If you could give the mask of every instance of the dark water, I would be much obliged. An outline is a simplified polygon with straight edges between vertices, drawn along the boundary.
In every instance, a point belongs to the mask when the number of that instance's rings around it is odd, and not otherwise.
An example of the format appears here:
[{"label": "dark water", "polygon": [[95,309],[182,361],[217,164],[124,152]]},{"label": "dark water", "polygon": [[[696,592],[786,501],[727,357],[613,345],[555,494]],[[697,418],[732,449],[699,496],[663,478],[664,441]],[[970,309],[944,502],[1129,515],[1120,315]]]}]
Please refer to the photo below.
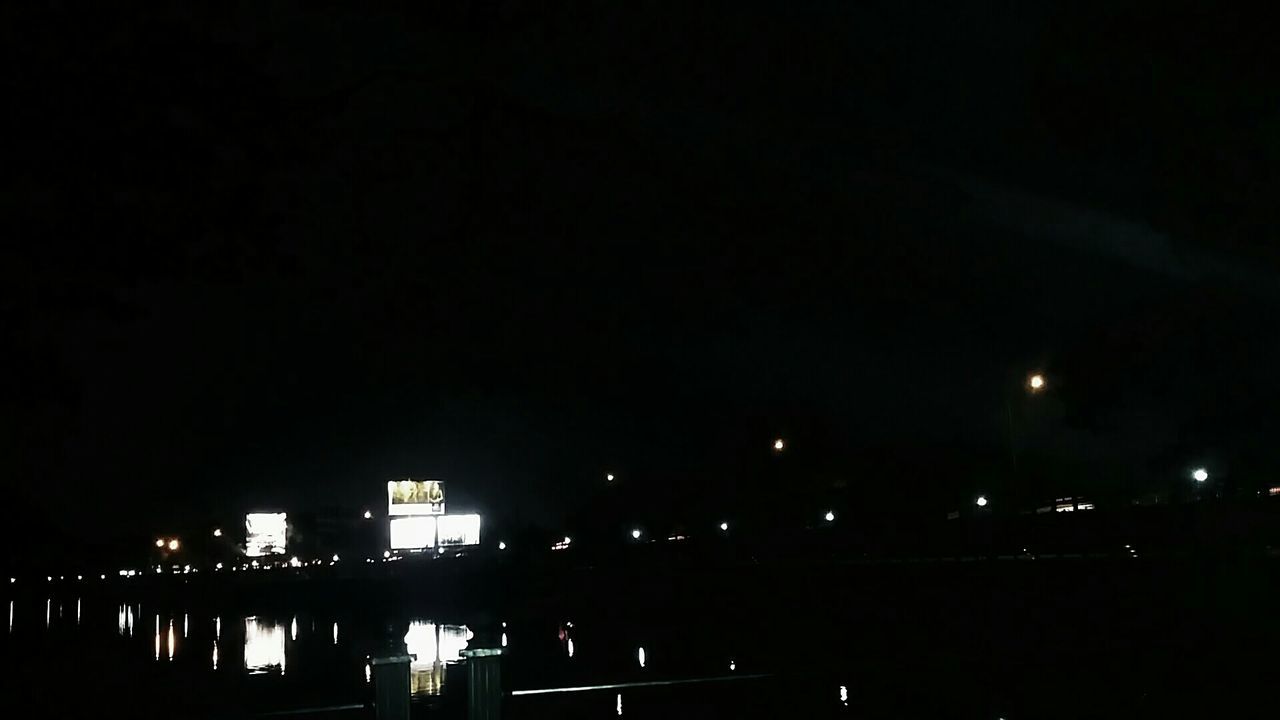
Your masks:
[{"label": "dark water", "polygon": [[[508,717],[942,717],[955,718],[1256,716],[1257,700],[1271,706],[1280,631],[1272,617],[1277,584],[1274,566],[1198,567],[1043,563],[1012,571],[992,567],[761,570],[637,577],[625,571],[558,576],[537,588],[507,588],[501,610],[480,612],[411,587],[384,603],[384,587],[357,584],[342,602],[328,602],[324,591],[287,594],[276,601],[209,600],[200,594],[130,595],[65,585],[51,592],[18,592],[4,599],[9,619],[0,641],[5,701],[56,717],[119,707],[137,717],[251,717],[278,711],[367,703],[373,699],[368,657],[380,649],[390,615],[408,620],[415,716],[463,717],[466,670],[458,655],[479,623],[493,627],[504,643]],[[577,692],[527,694],[523,691],[589,687]],[[366,709],[331,716],[369,717]]]}]

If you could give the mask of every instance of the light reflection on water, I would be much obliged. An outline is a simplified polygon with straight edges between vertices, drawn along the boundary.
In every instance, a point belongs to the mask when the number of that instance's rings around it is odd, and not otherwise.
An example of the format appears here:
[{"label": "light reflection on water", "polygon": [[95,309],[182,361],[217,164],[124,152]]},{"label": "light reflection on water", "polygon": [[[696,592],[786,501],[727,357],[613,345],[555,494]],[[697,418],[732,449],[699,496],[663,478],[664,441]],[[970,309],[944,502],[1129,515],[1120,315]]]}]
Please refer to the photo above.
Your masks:
[{"label": "light reflection on water", "polygon": [[431,696],[440,694],[444,685],[446,664],[459,661],[463,650],[474,634],[464,625],[440,625],[425,621],[412,621],[405,636],[407,652],[417,657],[410,664],[411,680],[411,693],[416,696]]},{"label": "light reflection on water", "polygon": [[286,669],[285,640],[285,630],[282,623],[261,619],[255,616],[245,618],[244,665],[251,674],[266,673],[277,667],[283,676]]}]

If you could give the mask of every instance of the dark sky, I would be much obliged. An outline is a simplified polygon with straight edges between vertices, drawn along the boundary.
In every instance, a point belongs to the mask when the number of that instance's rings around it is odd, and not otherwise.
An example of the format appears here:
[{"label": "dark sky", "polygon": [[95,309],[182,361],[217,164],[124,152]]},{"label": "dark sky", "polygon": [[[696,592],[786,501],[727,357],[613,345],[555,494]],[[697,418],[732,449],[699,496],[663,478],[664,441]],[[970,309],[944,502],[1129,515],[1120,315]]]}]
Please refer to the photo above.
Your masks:
[{"label": "dark sky", "polygon": [[[1011,396],[1025,471],[1091,492],[1156,486],[1200,463],[1237,482],[1280,480],[1274,454],[1279,283],[1276,242],[1280,120],[1273,37],[1260,17],[1221,14],[1189,3],[816,3],[772,8],[754,3],[427,3],[386,10],[354,4],[239,2],[204,11],[53,3],[3,10],[4,217],[0,469],[7,485],[6,534],[51,527],[77,533],[163,528],[261,505],[370,504],[386,478],[406,474],[446,478],[454,505],[553,518],[582,501],[610,468],[667,502],[716,493],[757,475],[775,433],[793,441],[795,483],[843,487],[851,500],[950,500],[996,482],[1009,453],[1004,401]],[[1030,403],[1018,390],[1028,370],[1046,371],[1052,391]]]}]

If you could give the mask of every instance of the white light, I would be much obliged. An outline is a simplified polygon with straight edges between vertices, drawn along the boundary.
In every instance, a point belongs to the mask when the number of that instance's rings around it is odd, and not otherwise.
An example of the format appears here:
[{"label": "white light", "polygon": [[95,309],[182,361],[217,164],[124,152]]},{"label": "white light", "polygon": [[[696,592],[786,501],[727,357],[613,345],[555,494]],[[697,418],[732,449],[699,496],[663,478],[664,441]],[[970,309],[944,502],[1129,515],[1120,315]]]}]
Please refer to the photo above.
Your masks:
[{"label": "white light", "polygon": [[293,616],[291,620],[290,633],[290,639],[296,642],[297,636],[297,621],[296,616]]},{"label": "white light", "polygon": [[574,654],[574,643],[572,638],[568,638],[567,643],[567,651],[568,657],[572,658]]},{"label": "white light", "polygon": [[101,574],[100,576],[100,580],[105,580],[106,575],[105,574]]},{"label": "white light", "polygon": [[11,584],[17,583],[16,582],[16,578],[12,577],[9,578]]},{"label": "white light", "polygon": [[166,542],[162,539],[158,538],[155,542],[155,546],[158,548],[163,548]]},{"label": "white light", "polygon": [[640,668],[644,668],[646,664],[646,652],[644,647],[639,647],[637,655]]},{"label": "white light", "polygon": [[213,535],[216,539],[222,537],[222,532],[220,528],[215,528],[213,531]]},{"label": "white light", "polygon": [[839,688],[839,697],[842,704],[847,705],[848,701],[848,691],[847,686],[841,685]]},{"label": "white light", "polygon": [[785,443],[783,439],[779,438],[774,441],[773,446],[774,451],[782,451],[785,447]]},{"label": "white light", "polygon": [[1203,468],[1197,468],[1192,474],[1193,479],[1197,482],[1203,483],[1208,480],[1209,475],[1206,469],[1202,467]]},{"label": "white light", "polygon": [[300,567],[302,563],[300,561],[298,557],[292,556],[288,562],[289,566],[295,568]]},{"label": "white light", "polygon": [[508,647],[508,638],[505,632],[501,636],[501,647]]},{"label": "white light", "polygon": [[372,515],[371,511],[367,510],[365,510],[363,514],[364,519],[371,519]]},{"label": "white light", "polygon": [[388,550],[383,552],[383,558],[386,559],[390,557],[392,553]]},{"label": "white light", "polygon": [[614,474],[610,473],[606,475],[607,482],[613,482],[615,478]]},{"label": "white light", "polygon": [[722,531],[727,531],[729,527],[728,523],[726,522],[722,522],[719,526]]},{"label": "white light", "polygon": [[83,579],[82,575],[77,575],[76,578],[77,581],[81,581]]},{"label": "white light", "polygon": [[983,507],[987,506],[988,502],[985,496],[978,496],[975,502],[978,507]]},{"label": "white light", "polygon": [[168,550],[174,551],[178,550],[180,546],[180,543],[178,539],[171,539],[168,543]]},{"label": "white light", "polygon": [[827,511],[824,516],[824,520],[828,522],[833,522],[835,518],[835,514],[831,511]]},{"label": "white light", "polygon": [[438,517],[438,541],[440,546],[480,545],[481,523],[481,517],[477,514],[459,514],[457,515],[443,515]]},{"label": "white light", "polygon": [[286,513],[250,513],[245,516],[246,542],[246,555],[250,557],[261,557],[267,555],[285,555],[287,546],[287,530],[288,526]]},{"label": "white light", "polygon": [[51,576],[47,576],[47,582],[51,582],[53,578]]},{"label": "white light", "polygon": [[215,570],[219,570],[223,569],[223,563],[219,562],[215,564]]},{"label": "white light", "polygon": [[507,546],[505,542],[501,540],[498,544],[498,549],[501,550],[505,550]]},{"label": "white light", "polygon": [[616,714],[621,717],[623,713],[622,708],[622,697],[619,692],[616,697]]},{"label": "white light", "polygon": [[1034,391],[1037,391],[1043,389],[1046,383],[1044,376],[1038,373],[1030,376],[1028,383],[1029,387]]},{"label": "white light", "polygon": [[641,530],[637,529],[633,529],[631,532],[631,536],[635,539],[639,539],[641,536]]},{"label": "white light", "polygon": [[333,644],[336,645],[338,641],[338,623],[334,622],[332,626],[332,632]]},{"label": "white light", "polygon": [[433,516],[410,516],[390,519],[390,546],[394,549],[415,549],[430,548],[436,546],[437,524],[437,518]]},{"label": "white light", "polygon": [[371,682],[371,668],[369,664],[365,664],[364,670],[365,682],[367,683]]},{"label": "white light", "polygon": [[735,671],[736,669],[736,663],[732,658],[729,662],[729,670],[731,671]]}]

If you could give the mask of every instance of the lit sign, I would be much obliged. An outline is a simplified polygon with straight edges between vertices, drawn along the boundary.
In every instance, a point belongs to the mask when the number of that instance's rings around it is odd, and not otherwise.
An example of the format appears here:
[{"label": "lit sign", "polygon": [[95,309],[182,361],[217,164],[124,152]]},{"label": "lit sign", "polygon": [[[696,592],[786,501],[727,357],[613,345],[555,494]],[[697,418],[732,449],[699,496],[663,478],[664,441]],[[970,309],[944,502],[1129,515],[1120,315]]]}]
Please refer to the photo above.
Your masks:
[{"label": "lit sign", "polygon": [[441,546],[478,545],[480,541],[480,529],[481,519],[479,515],[474,514],[441,516],[438,520],[439,543]]},{"label": "lit sign", "polygon": [[424,480],[402,479],[387,482],[388,504],[388,514],[392,516],[401,515],[439,515],[444,513],[444,499],[443,482],[436,480]]},{"label": "lit sign", "polygon": [[390,520],[390,548],[395,549],[414,549],[431,548],[435,546],[436,523],[437,519],[431,516],[423,517],[411,517],[394,518]]},{"label": "lit sign", "polygon": [[287,535],[287,513],[251,513],[246,515],[246,554],[250,557],[258,557],[270,554],[282,554],[286,553]]}]

